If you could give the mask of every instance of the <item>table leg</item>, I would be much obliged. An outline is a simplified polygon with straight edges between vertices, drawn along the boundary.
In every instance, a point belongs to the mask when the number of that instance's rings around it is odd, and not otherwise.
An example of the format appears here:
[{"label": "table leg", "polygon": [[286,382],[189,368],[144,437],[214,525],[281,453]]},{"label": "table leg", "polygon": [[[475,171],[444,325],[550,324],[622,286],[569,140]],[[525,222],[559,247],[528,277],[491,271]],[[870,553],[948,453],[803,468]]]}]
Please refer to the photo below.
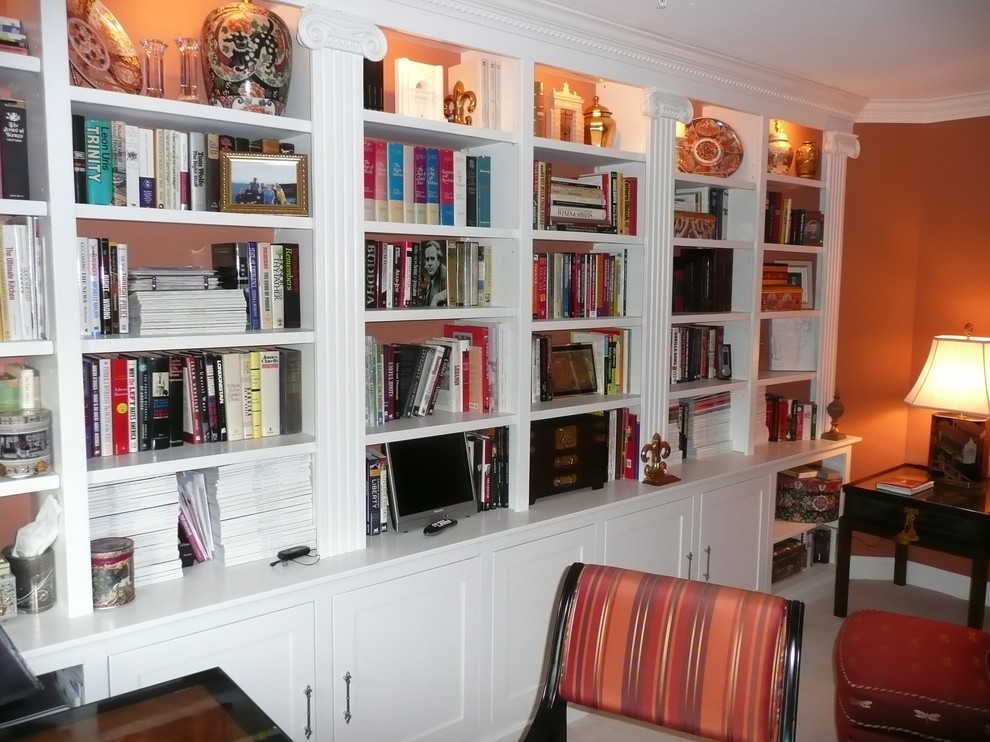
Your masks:
[{"label": "table leg", "polygon": [[967,625],[972,628],[983,630],[985,604],[987,587],[989,559],[985,555],[973,557],[972,563]]},{"label": "table leg", "polygon": [[894,568],[894,576],[893,580],[894,584],[901,586],[906,585],[906,577],[908,550],[908,545],[895,543]]},{"label": "table leg", "polygon": [[848,606],[849,572],[852,535],[852,529],[847,523],[844,516],[839,518],[836,546],[836,566],[834,592],[834,605],[833,614],[838,617],[843,617],[847,616]]}]

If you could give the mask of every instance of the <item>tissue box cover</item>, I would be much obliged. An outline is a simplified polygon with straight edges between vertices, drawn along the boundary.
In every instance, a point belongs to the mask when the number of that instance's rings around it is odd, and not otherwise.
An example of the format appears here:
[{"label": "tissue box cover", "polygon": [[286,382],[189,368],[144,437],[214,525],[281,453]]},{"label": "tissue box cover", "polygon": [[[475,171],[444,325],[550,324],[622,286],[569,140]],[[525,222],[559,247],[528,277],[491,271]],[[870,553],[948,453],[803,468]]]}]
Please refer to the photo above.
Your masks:
[{"label": "tissue box cover", "polygon": [[799,478],[781,473],[777,475],[776,519],[795,522],[822,523],[836,520],[839,516],[839,499],[842,483],[841,478],[823,478],[819,477]]}]

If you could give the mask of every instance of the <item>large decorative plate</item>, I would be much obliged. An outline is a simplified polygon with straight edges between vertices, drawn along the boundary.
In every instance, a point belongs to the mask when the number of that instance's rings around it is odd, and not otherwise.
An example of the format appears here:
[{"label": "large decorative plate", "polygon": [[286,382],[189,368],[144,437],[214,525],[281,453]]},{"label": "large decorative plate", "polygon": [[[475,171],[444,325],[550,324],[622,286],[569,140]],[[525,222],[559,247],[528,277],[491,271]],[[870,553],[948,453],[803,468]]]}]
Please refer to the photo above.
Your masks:
[{"label": "large decorative plate", "polygon": [[69,60],[74,83],[106,90],[139,94],[143,84],[141,66],[133,45],[122,27],[107,7],[99,0],[67,0]]},{"label": "large decorative plate", "polygon": [[684,138],[678,143],[678,170],[687,173],[711,175],[725,177],[735,172],[742,163],[743,155],[742,143],[734,130],[723,122],[713,118],[696,118],[686,125]]}]

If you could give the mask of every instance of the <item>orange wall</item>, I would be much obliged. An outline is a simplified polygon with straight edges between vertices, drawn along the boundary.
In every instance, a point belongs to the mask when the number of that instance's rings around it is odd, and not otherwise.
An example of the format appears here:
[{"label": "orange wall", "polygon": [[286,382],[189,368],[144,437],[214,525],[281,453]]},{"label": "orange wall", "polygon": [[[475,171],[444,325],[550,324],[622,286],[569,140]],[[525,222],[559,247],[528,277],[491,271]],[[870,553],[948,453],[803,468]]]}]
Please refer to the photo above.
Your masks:
[{"label": "orange wall", "polygon": [[[964,323],[974,322],[977,335],[990,335],[990,233],[981,227],[990,199],[990,117],[928,124],[866,124],[856,126],[862,154],[848,166],[836,376],[836,385],[846,409],[840,429],[864,438],[854,449],[851,474],[855,479],[904,462],[924,464],[927,460],[930,411],[911,409],[903,401],[921,369],[934,334],[961,334]],[[962,572],[968,571],[963,561],[921,551],[916,560]]]}]

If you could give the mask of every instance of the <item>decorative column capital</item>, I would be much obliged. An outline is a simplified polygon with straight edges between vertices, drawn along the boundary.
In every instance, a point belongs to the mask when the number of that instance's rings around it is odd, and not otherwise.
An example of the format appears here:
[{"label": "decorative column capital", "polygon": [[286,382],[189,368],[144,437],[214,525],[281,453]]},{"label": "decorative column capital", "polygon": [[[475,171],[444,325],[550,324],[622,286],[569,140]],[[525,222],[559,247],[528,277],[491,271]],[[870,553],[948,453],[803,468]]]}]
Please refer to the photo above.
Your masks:
[{"label": "decorative column capital", "polygon": [[666,118],[675,119],[684,123],[689,123],[693,117],[693,107],[689,99],[682,96],[671,95],[651,88],[647,93],[647,97],[643,105],[643,113],[653,118]]},{"label": "decorative column capital", "polygon": [[860,151],[860,145],[857,136],[853,134],[833,131],[825,131],[823,134],[823,150],[828,154],[833,154],[846,156],[854,159],[858,158]]},{"label": "decorative column capital", "polygon": [[298,26],[297,39],[301,45],[313,50],[328,49],[353,53],[364,57],[372,61],[379,61],[384,58],[387,50],[387,40],[383,32],[370,20],[344,12],[316,5],[309,5],[303,10]]}]

